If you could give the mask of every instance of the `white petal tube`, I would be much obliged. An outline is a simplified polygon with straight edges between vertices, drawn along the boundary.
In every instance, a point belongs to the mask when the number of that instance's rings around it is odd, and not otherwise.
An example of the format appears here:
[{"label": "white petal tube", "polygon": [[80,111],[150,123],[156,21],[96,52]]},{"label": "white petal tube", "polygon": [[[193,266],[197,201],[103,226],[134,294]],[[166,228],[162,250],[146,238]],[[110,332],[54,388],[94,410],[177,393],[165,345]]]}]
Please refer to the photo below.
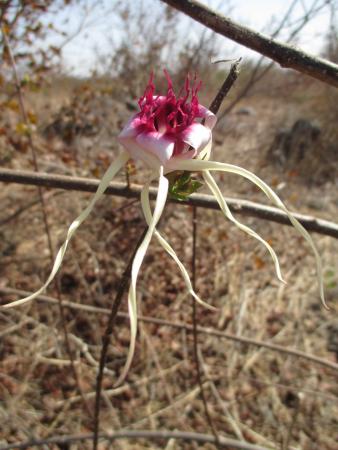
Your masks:
[{"label": "white petal tube", "polygon": [[204,180],[216,199],[222,211],[227,218],[231,221],[240,229],[249,235],[253,237],[262,243],[266,247],[270,254],[274,263],[275,267],[276,274],[279,280],[285,283],[285,281],[282,276],[279,263],[278,258],[275,252],[271,246],[258,234],[253,230],[247,226],[239,222],[232,214],[219,188],[214,179],[211,175],[209,171],[204,171],[203,174]]},{"label": "white petal tube", "polygon": [[[116,383],[115,387],[121,384],[124,380],[128,372],[134,355],[137,331],[137,310],[136,287],[138,275],[139,271],[157,224],[162,214],[166,202],[168,191],[168,180],[163,174],[163,168],[161,165],[160,170],[158,190],[155,207],[154,214],[149,224],[148,230],[144,238],[135,255],[132,266],[131,277],[131,283],[128,296],[128,305],[130,321],[130,345],[126,363],[119,378]],[[147,183],[143,189],[141,195],[141,201],[144,203],[146,195],[145,189],[151,184]]]},{"label": "white petal tube", "polygon": [[42,287],[32,294],[26,297],[7,304],[2,306],[4,308],[10,308],[22,305],[34,299],[44,291],[54,278],[61,265],[68,245],[72,237],[78,228],[88,216],[94,207],[96,203],[102,196],[111,181],[128,160],[129,156],[126,152],[121,153],[114,162],[113,161],[105,173],[100,183],[94,196],[89,204],[73,222],[69,227],[65,241],[57,253],[52,270],[46,282]]},{"label": "white petal tube", "polygon": [[[178,266],[181,272],[187,288],[189,292],[198,303],[207,308],[212,310],[216,310],[218,309],[210,305],[205,302],[196,294],[194,290],[188,273],[183,264],[179,259],[175,251],[155,228],[154,234],[157,239],[166,252],[171,256]],[[149,185],[144,187],[145,195],[142,201],[142,207],[144,215],[148,225],[151,224],[152,216],[149,199]]]},{"label": "white petal tube", "polygon": [[323,304],[325,308],[329,309],[325,301],[321,259],[317,249],[311,237],[307,231],[289,211],[281,200],[269,186],[257,176],[251,172],[238,166],[219,162],[200,160],[186,160],[176,161],[173,159],[167,163],[166,169],[171,170],[203,171],[207,170],[214,171],[219,171],[238,174],[249,180],[259,187],[273,203],[286,213],[289,219],[292,224],[304,238],[308,242],[314,253],[316,261],[317,273],[320,295]]}]

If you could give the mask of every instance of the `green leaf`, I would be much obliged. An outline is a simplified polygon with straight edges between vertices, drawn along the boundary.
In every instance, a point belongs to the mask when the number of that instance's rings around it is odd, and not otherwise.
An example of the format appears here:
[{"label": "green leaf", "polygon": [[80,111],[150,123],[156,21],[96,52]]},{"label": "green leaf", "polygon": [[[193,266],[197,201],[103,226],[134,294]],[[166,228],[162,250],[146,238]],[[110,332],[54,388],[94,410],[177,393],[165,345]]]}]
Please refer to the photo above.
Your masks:
[{"label": "green leaf", "polygon": [[175,171],[167,175],[169,182],[169,195],[170,197],[180,201],[185,201],[190,195],[198,190],[203,184],[198,180],[191,177],[191,173],[187,171],[182,172],[180,171]]}]

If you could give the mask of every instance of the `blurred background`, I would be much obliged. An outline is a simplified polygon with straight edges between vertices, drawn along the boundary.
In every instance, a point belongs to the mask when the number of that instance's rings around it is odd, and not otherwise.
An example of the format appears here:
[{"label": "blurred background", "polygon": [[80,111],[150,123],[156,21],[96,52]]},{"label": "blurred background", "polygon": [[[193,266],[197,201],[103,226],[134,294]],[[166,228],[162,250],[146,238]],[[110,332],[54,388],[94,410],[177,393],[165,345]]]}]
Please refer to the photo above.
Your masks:
[{"label": "blurred background", "polygon": [[[188,73],[203,80],[199,99],[206,107],[215,96],[235,59],[242,58],[240,76],[221,107],[215,132],[212,159],[239,165],[256,173],[275,189],[291,210],[337,222],[338,102],[337,89],[292,70],[281,69],[271,61],[211,31],[159,1],[58,0],[30,1],[0,1],[0,164],[2,168],[34,170],[33,145],[41,172],[99,178],[120,150],[116,138],[128,118],[138,110],[137,100],[142,94],[152,71],[159,94],[167,89],[163,69],[168,69],[178,93]],[[58,280],[63,301],[72,302],[64,313],[79,380],[74,379],[56,300],[58,295],[55,284],[48,289],[47,296],[27,306],[0,313],[2,370],[0,376],[0,444],[51,436],[92,431],[93,391],[107,314],[126,263],[145,221],[138,202],[108,196],[102,200],[73,240]],[[215,314],[198,306],[198,324],[234,336],[275,343],[310,353],[337,363],[338,345],[337,301],[338,293],[337,242],[329,236],[312,235],[323,258],[326,293],[331,312],[324,311],[320,305],[312,251],[293,229],[254,218],[241,218],[271,243],[279,255],[287,286],[279,285],[265,248],[226,222],[219,211],[198,210],[197,292],[221,311]],[[338,392],[333,370],[311,361],[200,332],[200,361],[206,381],[205,390],[214,424],[222,435],[274,448],[336,449]],[[208,432],[194,365],[191,333],[185,328],[141,322],[135,359],[126,384],[117,392],[112,387],[125,361],[129,340],[129,322],[122,314],[112,337],[104,383],[101,430],[134,429],[179,429]],[[18,298],[20,291],[35,291],[49,275],[50,257],[38,192],[34,187],[2,183],[0,194],[0,295],[3,302]],[[209,1],[208,5],[240,23],[282,41],[297,45],[306,51],[338,63],[338,3],[334,0],[255,0]],[[139,284],[140,315],[191,324],[191,301],[176,266],[153,240],[141,272]],[[44,188],[47,215],[54,251],[62,244],[68,225],[89,201],[90,194]],[[160,227],[186,266],[190,268],[192,235],[190,206],[168,204]],[[249,183],[233,175],[217,175],[223,195],[267,203],[263,195]],[[144,440],[115,442],[114,448],[214,448],[190,443],[153,444]],[[131,162],[126,169],[132,183],[144,183],[148,176],[142,165]],[[88,442],[50,448],[90,449]],[[79,387],[87,400],[88,411],[84,406]],[[82,306],[96,306],[92,312]],[[125,182],[125,172],[117,180]]]}]

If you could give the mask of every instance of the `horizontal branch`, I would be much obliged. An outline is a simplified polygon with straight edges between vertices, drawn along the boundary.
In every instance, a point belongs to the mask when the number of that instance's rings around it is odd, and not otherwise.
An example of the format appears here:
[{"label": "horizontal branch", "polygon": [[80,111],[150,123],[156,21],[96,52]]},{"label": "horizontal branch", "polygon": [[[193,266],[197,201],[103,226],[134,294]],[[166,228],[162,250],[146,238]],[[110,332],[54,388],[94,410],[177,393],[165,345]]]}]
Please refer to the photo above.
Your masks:
[{"label": "horizontal branch", "polygon": [[196,0],[161,0],[164,2],[189,16],[207,27],[220,34],[275,61],[283,68],[290,68],[332,85],[338,87],[338,65],[324,59],[310,55],[292,45],[288,45],[233,21]]},{"label": "horizontal branch", "polygon": [[[47,187],[86,192],[95,192],[99,184],[98,180],[43,173],[38,173],[27,171],[19,171],[8,169],[0,169],[0,181],[5,182]],[[291,226],[289,219],[284,212],[276,208],[249,201],[224,197],[233,212]],[[311,216],[293,213],[294,217],[308,230],[333,237],[338,239],[338,224]],[[110,184],[105,193],[108,195],[112,195],[129,198],[137,198],[140,194],[142,187],[138,185],[133,185],[129,188],[123,183],[114,182]],[[216,200],[211,195],[193,194],[187,201],[182,202],[171,200],[179,204],[196,206],[208,209],[218,210],[219,206]],[[150,191],[151,198],[156,198],[157,190],[153,188]]]},{"label": "horizontal branch", "polygon": [[[333,370],[338,372],[338,364],[332,361],[327,360],[308,353],[280,345],[244,337],[206,327],[197,326],[198,333],[200,333],[220,338],[234,341],[242,344],[251,345],[279,353],[285,354],[307,360],[313,363]],[[157,324],[161,326],[167,326],[178,329],[183,329],[188,332],[193,332],[193,326],[180,322],[173,322],[168,320],[145,316],[137,316],[140,322]],[[63,306],[76,310],[85,311],[89,313],[110,315],[110,310],[105,308],[81,304],[64,300],[62,302]],[[21,297],[30,295],[31,292],[10,288],[4,288],[0,287],[0,293],[5,294],[13,294]],[[54,305],[58,305],[58,300],[52,297],[44,295],[39,295],[37,300]],[[129,315],[123,312],[119,312],[118,317],[129,320]]]},{"label": "horizontal branch", "polygon": [[[200,433],[179,431],[173,431],[133,430],[124,430],[110,433],[100,433],[98,438],[111,442],[118,439],[137,439],[160,440],[170,441],[171,439],[189,442],[194,441],[200,443],[216,443],[216,440],[214,436]],[[69,444],[86,440],[93,440],[93,434],[89,434],[59,436],[43,439],[34,439],[21,443],[19,442],[2,446],[0,450],[20,450],[32,448],[36,446],[40,446],[56,444],[63,445]],[[269,450],[265,447],[239,441],[229,438],[225,438],[220,436],[217,443],[219,448],[246,450]]]}]

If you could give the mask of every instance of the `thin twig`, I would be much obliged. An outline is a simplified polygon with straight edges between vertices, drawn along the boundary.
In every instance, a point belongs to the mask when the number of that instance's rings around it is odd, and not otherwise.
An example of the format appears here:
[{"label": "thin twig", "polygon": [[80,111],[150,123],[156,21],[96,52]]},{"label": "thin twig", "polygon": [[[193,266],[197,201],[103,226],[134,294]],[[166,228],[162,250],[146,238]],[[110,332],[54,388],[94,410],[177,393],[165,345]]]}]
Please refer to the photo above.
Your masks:
[{"label": "thin twig", "polygon": [[[230,102],[218,118],[218,123],[228,114],[229,114],[242,98],[246,96],[256,83],[264,77],[274,66],[274,60],[267,65],[259,72],[259,68],[260,69],[266,57],[261,56],[258,60],[254,67],[252,71],[249,79],[241,90],[236,96],[234,100]],[[287,43],[291,42],[309,21],[311,19],[310,14],[315,15],[313,14],[317,13],[325,6],[326,2],[322,3],[319,8],[314,8],[316,1],[315,1],[310,10],[302,19],[301,23],[292,31],[286,41]],[[299,0],[294,0],[287,11],[276,29],[271,36],[273,38],[277,37],[280,32],[284,27],[291,13],[298,1]]]},{"label": "thin twig", "polygon": [[[35,185],[68,190],[84,192],[96,192],[99,182],[99,180],[59,175],[55,175],[44,173],[36,173],[29,171],[21,171],[0,168],[0,181],[11,183],[16,183],[26,185]],[[250,201],[234,198],[224,197],[232,212],[286,225],[292,226],[287,216],[284,212],[277,208]],[[300,214],[293,212],[293,216],[309,231],[333,237],[338,239],[338,224],[312,216]],[[104,194],[127,198],[139,198],[143,186],[133,184],[128,190],[125,183],[117,182],[111,182]],[[168,200],[181,205],[188,205],[201,207],[207,209],[219,210],[219,205],[212,195],[193,194],[184,202],[172,199]],[[155,199],[157,195],[157,188],[150,188],[150,198]]]},{"label": "thin twig", "polygon": [[[35,172],[39,172],[39,168],[37,154],[33,140],[31,128],[25,106],[24,97],[21,85],[21,81],[17,69],[15,58],[5,31],[2,26],[2,32],[4,43],[7,49],[14,76],[15,83],[22,119],[27,129],[27,135],[29,147],[30,148]],[[74,357],[72,353],[67,330],[65,312],[62,303],[61,292],[58,278],[56,280],[57,297],[59,301],[59,308],[62,328],[64,335],[66,351],[71,362],[71,367],[77,388],[83,399],[84,406],[88,414],[91,415],[91,411],[86,401],[81,388],[79,376],[75,366]],[[46,205],[41,186],[38,186],[38,195],[41,207],[45,232],[47,239],[51,263],[53,264],[54,260],[54,254],[50,230],[48,221]]]},{"label": "thin twig", "polygon": [[107,357],[107,352],[111,336],[120,305],[121,305],[124,293],[129,281],[133,262],[136,253],[143,240],[148,228],[146,227],[143,231],[135,247],[123,274],[114,300],[111,309],[107,325],[102,341],[102,345],[99,366],[96,382],[96,390],[94,414],[94,427],[93,450],[97,449],[99,433],[100,411],[102,384],[103,375]]},{"label": "thin twig", "polygon": [[216,32],[275,61],[283,68],[290,68],[332,85],[338,87],[338,65],[334,63],[318,57],[313,56],[292,45],[288,45],[240,24],[235,22],[196,0],[161,0],[165,3],[177,9]]},{"label": "thin twig", "polygon": [[[338,372],[338,363],[321,358],[314,355],[291,348],[280,345],[241,336],[237,336],[233,334],[205,327],[197,326],[197,331],[204,334],[230,340],[247,345],[251,345],[268,349],[269,350],[307,360],[314,363]],[[138,316],[138,320],[142,322],[156,324],[162,326],[167,326],[191,332],[193,329],[191,325],[180,322],[173,322],[168,320],[147,316]],[[110,309],[76,303],[67,301],[63,301],[64,305],[75,310],[85,311],[94,314],[110,314]],[[31,294],[31,292],[27,291],[10,288],[0,287],[0,292],[7,295],[12,294],[20,296],[26,296]],[[57,299],[44,295],[39,295],[36,300],[56,305],[57,305]],[[120,312],[116,315],[121,318],[128,319],[128,313]]]},{"label": "thin twig", "polygon": [[[204,408],[205,415],[210,428],[215,439],[216,447],[219,448],[219,439],[218,435],[217,430],[214,424],[209,410],[204,388],[203,384],[201,371],[199,359],[198,354],[198,339],[197,316],[197,310],[196,301],[192,296],[192,317],[193,325],[192,329],[193,333],[193,351],[196,370],[196,375],[197,383],[200,389],[200,393]],[[197,208],[195,205],[192,210],[192,277],[192,281],[193,289],[196,290],[196,264],[197,256],[196,252],[197,248]]]},{"label": "thin twig", "polygon": [[[215,438],[217,448],[219,448],[219,443],[218,434],[210,413],[207,402],[204,388],[202,380],[202,372],[198,355],[199,351],[198,344],[197,313],[196,301],[192,297],[192,308],[193,330],[193,347],[196,370],[197,382],[200,388],[200,392],[206,417],[210,428]],[[228,75],[209,107],[209,110],[216,115],[223,101],[237,79],[239,74],[239,66],[241,59],[232,64]],[[196,259],[197,237],[198,228],[197,215],[197,206],[194,205],[192,209],[192,284],[195,291],[196,287]]]},{"label": "thin twig", "polygon": [[[36,149],[33,142],[30,124],[28,118],[24,102],[23,94],[21,86],[21,81],[19,77],[14,56],[8,39],[4,28],[2,28],[2,32],[4,43],[7,49],[9,57],[10,62],[12,67],[19,104],[20,110],[22,117],[24,123],[27,128],[27,135],[29,146],[30,147],[33,161],[33,164],[35,172],[39,172],[39,168]],[[48,240],[48,244],[50,252],[51,261],[53,262],[53,250],[51,237],[49,229],[45,203],[41,187],[38,185],[38,192],[42,210],[43,215],[43,219],[46,235]]]},{"label": "thin twig", "polygon": [[[158,372],[146,377],[142,378],[138,378],[138,380],[133,382],[124,383],[123,385],[116,388],[104,389],[104,394],[107,398],[116,397],[124,394],[131,389],[141,388],[148,385],[156,380],[161,379],[168,374],[170,374],[177,371],[178,368],[185,364],[185,362],[181,361],[168,368],[162,369],[160,373]],[[73,396],[65,400],[58,400],[55,404],[55,408],[62,408],[66,406],[75,404],[82,399],[78,396]],[[87,399],[95,399],[95,391],[91,392],[88,392],[85,394]],[[169,402],[172,404],[172,401]],[[336,399],[333,400],[336,401]]]},{"label": "thin twig", "polygon": [[229,73],[219,91],[216,95],[209,108],[209,110],[215,114],[218,112],[224,99],[227,95],[237,79],[239,74],[239,65],[241,61],[241,58],[237,59],[231,66]]},{"label": "thin twig", "polygon": [[[34,206],[41,203],[39,198],[34,200],[30,202],[25,201],[25,205],[21,206],[15,211],[11,214],[5,218],[0,220],[0,227],[7,224],[13,220],[19,217],[20,215],[28,210]],[[57,193],[51,194],[55,197],[62,194],[62,192],[55,192]]]},{"label": "thin twig", "polygon": [[[327,401],[337,403],[337,396],[331,395],[317,390],[313,390],[305,388],[301,388],[295,385],[265,382],[256,377],[250,377],[243,373],[242,376],[246,381],[251,381],[253,386],[258,385],[261,390],[270,388],[272,387],[278,390],[291,391],[297,394],[304,394],[308,397],[311,396],[320,397],[323,401]],[[120,396],[127,392],[130,392],[130,389],[135,389],[147,385],[151,382],[160,378],[165,374],[171,373],[185,362],[181,361],[173,366],[162,370],[161,374],[157,374],[144,378],[138,379],[138,381],[128,382],[117,388],[105,389],[104,393],[107,398]],[[55,409],[68,407],[82,400],[80,396],[73,396],[65,400],[59,400],[55,402]],[[217,380],[209,377],[207,383],[213,393],[213,385]],[[85,393],[86,399],[95,399],[95,391]],[[221,365],[208,364],[208,368],[213,368],[224,367]],[[304,380],[298,379],[300,385]],[[222,410],[224,410],[225,404],[221,405]],[[173,400],[177,406],[177,400],[173,399]],[[241,440],[244,440],[238,435],[236,436]],[[174,405],[171,401],[170,406]],[[238,378],[236,381],[241,382]],[[234,404],[237,400],[233,400]],[[199,352],[199,357],[201,356]]]},{"label": "thin twig", "polygon": [[[136,439],[163,440],[167,441],[171,439],[180,440],[188,442],[194,441],[201,444],[210,443],[215,443],[215,439],[214,436],[199,433],[178,431],[127,430],[111,433],[100,433],[99,438],[112,442],[118,439]],[[25,442],[10,444],[1,447],[1,450],[22,450],[32,448],[36,446],[50,445],[54,444],[65,445],[86,440],[92,440],[95,436],[92,434],[83,434],[81,435],[76,435],[60,436],[43,439],[36,439]],[[241,442],[234,439],[220,437],[219,439],[221,447],[227,449],[252,450],[270,450],[265,447]]]},{"label": "thin twig", "polygon": [[204,360],[201,352],[199,352],[199,358],[202,369],[209,382],[210,389],[216,400],[225,417],[226,417],[236,436],[239,440],[245,442],[246,440],[243,435],[242,430],[243,427],[241,422],[237,422],[232,415],[229,410],[228,406],[230,406],[222,397],[219,391],[216,386],[215,381],[212,377],[209,372],[209,365],[206,364]]}]

